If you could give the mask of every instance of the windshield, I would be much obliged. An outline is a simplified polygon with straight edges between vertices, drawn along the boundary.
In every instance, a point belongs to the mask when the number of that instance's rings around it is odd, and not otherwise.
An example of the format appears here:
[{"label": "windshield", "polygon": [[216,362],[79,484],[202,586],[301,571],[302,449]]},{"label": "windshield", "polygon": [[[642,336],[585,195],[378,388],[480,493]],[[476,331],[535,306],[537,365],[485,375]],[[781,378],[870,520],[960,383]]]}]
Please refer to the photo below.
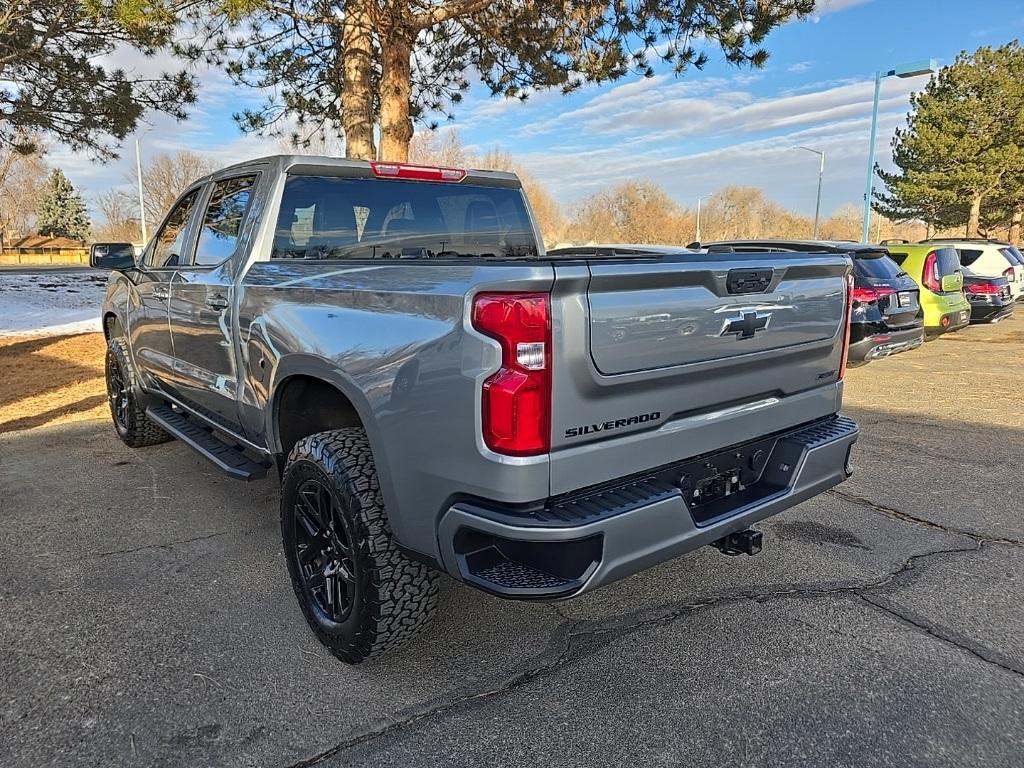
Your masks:
[{"label": "windshield", "polygon": [[272,259],[412,259],[472,257],[528,258],[538,256],[535,237],[521,189],[464,184],[309,176],[290,176],[286,183],[276,228]]}]

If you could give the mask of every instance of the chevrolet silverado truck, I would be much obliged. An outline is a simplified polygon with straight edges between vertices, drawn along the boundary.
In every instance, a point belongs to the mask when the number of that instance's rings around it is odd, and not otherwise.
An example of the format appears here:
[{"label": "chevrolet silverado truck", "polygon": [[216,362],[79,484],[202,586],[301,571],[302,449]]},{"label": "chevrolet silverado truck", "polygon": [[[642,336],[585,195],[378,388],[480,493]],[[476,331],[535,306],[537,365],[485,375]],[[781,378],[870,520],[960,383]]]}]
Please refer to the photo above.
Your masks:
[{"label": "chevrolet silverado truck", "polygon": [[281,483],[280,521],[287,569],[302,612],[317,637],[339,658],[351,664],[380,655],[417,635],[435,606],[440,572],[504,599],[553,600],[573,597],[708,544],[727,554],[757,553],[762,536],[749,526],[846,480],[857,426],[840,413],[852,298],[850,258],[832,252],[707,254],[680,248],[623,245],[546,252],[518,179],[510,173],[281,155],[236,165],[197,181],[175,203],[140,256],[117,242],[94,245],[91,264],[112,271],[102,311],[109,404],[117,435],[133,449],[177,438],[235,479],[254,480],[274,471]]}]

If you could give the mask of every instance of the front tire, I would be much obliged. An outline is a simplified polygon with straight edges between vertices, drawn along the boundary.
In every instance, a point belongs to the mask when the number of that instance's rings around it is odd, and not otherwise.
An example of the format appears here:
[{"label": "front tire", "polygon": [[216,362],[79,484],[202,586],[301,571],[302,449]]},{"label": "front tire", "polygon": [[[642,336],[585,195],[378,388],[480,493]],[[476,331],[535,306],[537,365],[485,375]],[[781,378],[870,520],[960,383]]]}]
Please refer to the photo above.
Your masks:
[{"label": "front tire", "polygon": [[105,376],[108,401],[116,432],[121,440],[130,447],[137,448],[166,442],[172,439],[170,435],[149,419],[139,401],[139,390],[138,379],[131,361],[126,341],[122,338],[118,337],[109,340],[105,362]]},{"label": "front tire", "polygon": [[281,522],[284,551],[293,588],[307,622],[320,641],[339,659],[352,664],[379,656],[413,639],[426,625],[437,603],[437,573],[405,556],[395,544],[381,498],[379,483],[365,431],[360,428],[345,428],[311,435],[299,441],[290,453],[284,472],[281,502]]}]

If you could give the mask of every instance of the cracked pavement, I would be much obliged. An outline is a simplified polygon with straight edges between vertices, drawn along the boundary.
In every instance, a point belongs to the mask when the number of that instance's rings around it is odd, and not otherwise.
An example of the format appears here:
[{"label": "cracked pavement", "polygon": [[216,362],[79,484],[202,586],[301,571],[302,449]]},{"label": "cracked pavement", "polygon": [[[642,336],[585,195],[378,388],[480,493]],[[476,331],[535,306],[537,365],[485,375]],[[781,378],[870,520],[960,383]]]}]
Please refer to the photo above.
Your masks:
[{"label": "cracked pavement", "polygon": [[766,550],[756,558],[725,558],[709,547],[576,600],[557,604],[506,603],[444,580],[438,618],[422,638],[398,654],[354,669],[336,662],[308,632],[294,601],[279,548],[276,481],[236,485],[176,443],[133,452],[120,444],[105,421],[0,436],[0,766],[547,766],[662,765],[823,766],[1018,766],[1024,750],[1024,549],[1021,380],[1024,312],[1017,317],[994,327],[973,327],[908,354],[848,372],[845,409],[862,425],[853,478],[833,491],[763,523]]}]

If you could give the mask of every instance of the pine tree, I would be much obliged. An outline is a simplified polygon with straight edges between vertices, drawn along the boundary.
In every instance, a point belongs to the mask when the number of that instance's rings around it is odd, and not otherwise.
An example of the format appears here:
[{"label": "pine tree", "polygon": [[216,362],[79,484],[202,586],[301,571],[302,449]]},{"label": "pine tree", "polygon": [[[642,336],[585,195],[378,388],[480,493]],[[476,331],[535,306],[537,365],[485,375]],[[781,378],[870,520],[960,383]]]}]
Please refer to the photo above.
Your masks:
[{"label": "pine tree", "polygon": [[0,17],[0,98],[0,145],[27,154],[40,150],[34,135],[52,139],[104,159],[114,156],[114,144],[132,132],[145,111],[156,110],[184,120],[186,105],[194,103],[196,79],[184,70],[148,78],[104,65],[103,60],[132,49],[149,56],[170,46],[178,20],[176,0],[4,0]]},{"label": "pine tree", "polygon": [[912,110],[905,129],[898,129],[893,140],[893,158],[901,173],[878,172],[888,190],[877,193],[874,209],[895,219],[921,218],[939,229],[965,225],[968,236],[977,236],[982,222],[982,210],[986,200],[993,200],[999,193],[1008,169],[1018,166],[1024,142],[1021,135],[1024,86],[1019,76],[1018,62],[1023,52],[1016,41],[994,50],[985,46],[970,54],[962,51],[951,66],[943,68],[921,93],[911,96]]},{"label": "pine tree", "polygon": [[568,94],[585,83],[614,81],[631,73],[653,75],[651,59],[660,59],[680,74],[690,66],[703,67],[708,54],[696,46],[719,45],[730,64],[762,67],[769,55],[762,45],[771,30],[791,19],[812,12],[815,0],[549,0],[541,3],[518,0],[320,0],[206,0],[192,5],[190,21],[205,33],[204,42],[179,46],[180,53],[222,64],[235,82],[259,88],[270,95],[263,108],[235,115],[244,131],[276,133],[286,118],[300,126],[294,137],[300,144],[318,132],[344,136],[347,156],[371,160],[376,154],[373,130],[379,116],[382,158],[405,162],[416,119],[429,124],[438,116],[450,116],[475,72],[493,95],[525,99],[533,90],[554,88]]},{"label": "pine tree", "polygon": [[89,236],[90,224],[84,199],[60,169],[54,169],[49,176],[42,194],[37,212],[37,227],[39,234],[56,237],[65,237],[75,240],[84,240]]}]

